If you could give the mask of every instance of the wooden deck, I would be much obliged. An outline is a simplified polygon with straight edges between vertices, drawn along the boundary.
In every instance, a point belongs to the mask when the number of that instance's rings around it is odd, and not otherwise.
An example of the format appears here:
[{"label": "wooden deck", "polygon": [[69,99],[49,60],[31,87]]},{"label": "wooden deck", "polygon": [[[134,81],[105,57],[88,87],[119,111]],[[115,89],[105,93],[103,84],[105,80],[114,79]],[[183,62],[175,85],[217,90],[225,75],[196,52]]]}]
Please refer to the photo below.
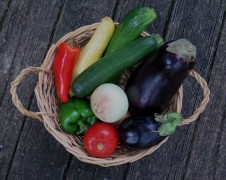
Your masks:
[{"label": "wooden deck", "polygon": [[[87,180],[91,179],[110,180],[119,180],[123,179],[134,180],[166,180],[170,179],[209,180],[226,180],[226,174],[226,17],[226,0],[137,0],[55,0],[0,0],[0,7],[0,179],[20,180],[53,180],[64,179]],[[50,45],[58,40],[61,36],[82,26],[100,21],[105,16],[109,16],[118,22],[126,12],[134,7],[142,6],[155,7],[158,17],[154,24],[147,29],[148,33],[160,33],[166,41],[184,37],[190,39],[198,48],[197,62],[195,68],[208,83],[211,92],[210,101],[205,111],[195,123],[178,128],[176,133],[159,149],[152,154],[134,163],[106,168],[81,162],[67,152],[62,145],[55,140],[47,131],[41,123],[20,114],[11,101],[10,85],[21,70],[29,66],[40,66]],[[188,78],[184,84],[185,90],[184,94],[183,115],[188,117],[196,108],[202,99],[202,91],[194,80]],[[18,91],[19,96],[26,108],[38,112],[34,91],[37,79],[36,75],[29,75],[23,82]]]}]

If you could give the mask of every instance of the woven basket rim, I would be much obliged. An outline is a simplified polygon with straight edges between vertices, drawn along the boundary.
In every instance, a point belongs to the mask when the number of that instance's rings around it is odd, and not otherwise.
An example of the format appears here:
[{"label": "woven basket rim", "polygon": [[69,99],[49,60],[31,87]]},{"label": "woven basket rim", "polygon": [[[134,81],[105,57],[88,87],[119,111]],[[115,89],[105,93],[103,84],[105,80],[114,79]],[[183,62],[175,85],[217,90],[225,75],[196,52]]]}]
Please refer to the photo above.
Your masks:
[{"label": "woven basket rim", "polygon": [[[77,42],[80,43],[90,38],[94,32],[97,27],[99,23],[95,23],[93,24],[84,26],[66,34],[50,47],[48,51],[41,67],[29,67],[23,70],[11,84],[11,89],[12,99],[14,104],[22,114],[26,115],[39,120],[43,123],[48,132],[53,135],[54,138],[64,146],[66,150],[75,156],[81,161],[92,164],[103,166],[105,167],[118,165],[136,161],[150,154],[159,148],[163,144],[167,141],[168,138],[152,148],[138,151],[133,151],[127,150],[124,152],[117,151],[111,156],[107,158],[98,158],[90,156],[85,150],[82,143],[82,138],[77,136],[68,134],[63,131],[60,127],[58,117],[58,110],[54,87],[52,68],[53,61],[57,47],[62,42],[68,41],[70,39],[76,39]],[[35,93],[37,100],[37,102],[40,112],[32,112],[25,109],[22,105],[18,98],[16,93],[17,87],[23,79],[29,72],[38,73],[38,82],[35,89]],[[181,125],[189,124],[197,119],[199,115],[203,112],[209,100],[209,96],[210,92],[207,85],[206,81],[196,72],[192,70],[189,75],[195,78],[199,84],[203,91],[203,97],[202,101],[199,106],[190,117],[184,119]],[[172,107],[176,112],[181,112],[183,96],[183,87],[181,86],[177,94],[174,98],[174,103],[172,103]],[[144,36],[148,36],[150,33],[144,32],[140,35]],[[114,24],[117,26],[118,22]]]}]

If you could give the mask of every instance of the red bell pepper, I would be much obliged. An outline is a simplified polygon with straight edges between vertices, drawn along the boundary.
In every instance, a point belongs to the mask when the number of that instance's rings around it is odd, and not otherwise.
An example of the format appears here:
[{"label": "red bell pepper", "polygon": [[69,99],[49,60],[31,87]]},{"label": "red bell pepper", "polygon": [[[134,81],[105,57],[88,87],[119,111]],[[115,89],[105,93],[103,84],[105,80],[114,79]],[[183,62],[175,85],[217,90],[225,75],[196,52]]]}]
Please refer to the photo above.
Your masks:
[{"label": "red bell pepper", "polygon": [[81,49],[76,46],[74,46],[72,41],[68,42],[70,43],[65,42],[61,43],[58,48],[56,54],[54,61],[53,68],[54,78],[56,90],[58,96],[62,102],[67,102],[69,99],[69,95],[68,95],[71,84],[73,70],[75,63],[77,60]]}]

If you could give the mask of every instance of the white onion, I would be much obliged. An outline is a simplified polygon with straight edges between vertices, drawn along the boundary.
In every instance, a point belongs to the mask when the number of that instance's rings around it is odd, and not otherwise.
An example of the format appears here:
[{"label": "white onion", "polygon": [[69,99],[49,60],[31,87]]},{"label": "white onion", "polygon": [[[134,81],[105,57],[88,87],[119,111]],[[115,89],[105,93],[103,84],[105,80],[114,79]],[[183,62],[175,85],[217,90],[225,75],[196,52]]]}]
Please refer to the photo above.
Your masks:
[{"label": "white onion", "polygon": [[90,103],[91,101],[91,107],[95,115],[101,120],[105,122],[112,123],[117,121],[124,117],[126,115],[129,106],[128,99],[124,91],[118,86],[114,84],[108,83],[104,84],[103,84],[96,88],[91,96]]}]

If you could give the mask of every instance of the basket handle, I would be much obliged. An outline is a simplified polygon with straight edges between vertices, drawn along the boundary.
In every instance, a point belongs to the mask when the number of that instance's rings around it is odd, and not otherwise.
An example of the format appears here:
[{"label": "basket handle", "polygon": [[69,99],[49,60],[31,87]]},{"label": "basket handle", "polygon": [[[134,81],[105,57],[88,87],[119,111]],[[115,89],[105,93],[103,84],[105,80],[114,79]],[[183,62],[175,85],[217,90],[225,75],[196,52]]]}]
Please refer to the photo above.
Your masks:
[{"label": "basket handle", "polygon": [[[11,87],[10,92],[12,96],[12,101],[18,110],[24,115],[38,120],[42,122],[43,120],[41,116],[40,115],[44,113],[45,114],[47,114],[43,112],[35,112],[29,111],[25,108],[24,107],[18,97],[17,92],[17,88],[18,86],[27,74],[31,72],[37,74],[40,72],[38,71],[43,71],[47,73],[50,73],[50,70],[47,69],[42,67],[29,67],[25,69],[21,71],[21,72],[11,84]],[[189,74],[191,76],[195,78],[203,90],[203,99],[200,104],[199,106],[192,115],[183,120],[180,125],[185,125],[190,123],[196,120],[201,113],[205,110],[207,103],[208,105],[209,99],[210,91],[206,82],[196,71],[192,70],[191,70]]]},{"label": "basket handle", "polygon": [[206,106],[207,105],[209,101],[210,91],[206,82],[200,75],[200,74],[193,70],[191,70],[189,74],[191,76],[196,79],[198,83],[201,87],[203,91],[203,98],[199,106],[194,112],[193,114],[182,121],[180,125],[185,125],[190,123],[196,120],[201,113],[205,110]]},{"label": "basket handle", "polygon": [[40,72],[38,71],[43,71],[47,73],[50,73],[50,70],[47,69],[42,67],[28,67],[21,71],[21,72],[11,84],[11,87],[10,92],[12,96],[12,101],[18,110],[24,115],[40,121],[41,122],[43,122],[43,120],[41,116],[42,113],[47,114],[43,112],[35,112],[29,111],[25,108],[24,107],[18,97],[17,92],[17,88],[18,86],[27,74],[31,72],[37,74]]}]

